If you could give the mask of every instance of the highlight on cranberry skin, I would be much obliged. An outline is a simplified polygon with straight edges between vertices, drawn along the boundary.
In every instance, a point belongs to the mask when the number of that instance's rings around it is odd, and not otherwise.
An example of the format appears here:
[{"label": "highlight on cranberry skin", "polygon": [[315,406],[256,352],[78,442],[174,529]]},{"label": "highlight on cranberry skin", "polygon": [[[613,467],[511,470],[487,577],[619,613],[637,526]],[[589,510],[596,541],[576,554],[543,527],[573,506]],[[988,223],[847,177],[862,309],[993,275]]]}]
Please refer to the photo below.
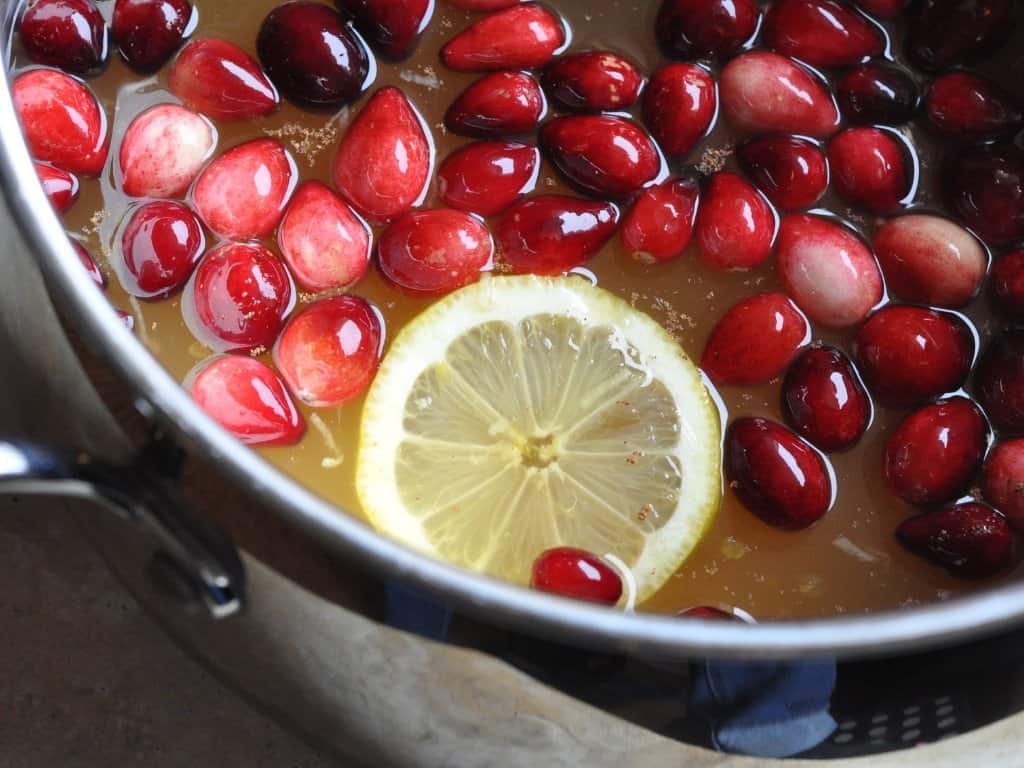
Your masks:
[{"label": "highlight on cranberry skin", "polygon": [[623,586],[619,574],[601,558],[584,550],[568,547],[558,547],[543,552],[533,563],[531,586],[535,590],[583,601],[615,606],[622,594]]}]

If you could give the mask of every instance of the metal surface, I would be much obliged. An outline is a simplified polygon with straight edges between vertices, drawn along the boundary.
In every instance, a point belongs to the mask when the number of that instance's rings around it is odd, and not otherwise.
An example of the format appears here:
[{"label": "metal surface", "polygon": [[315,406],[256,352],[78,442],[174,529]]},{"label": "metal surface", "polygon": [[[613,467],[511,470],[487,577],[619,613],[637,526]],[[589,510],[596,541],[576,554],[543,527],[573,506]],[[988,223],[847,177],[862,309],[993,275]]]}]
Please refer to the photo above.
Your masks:
[{"label": "metal surface", "polygon": [[[585,645],[676,657],[789,658],[878,655],[952,643],[1005,628],[1024,620],[1024,584],[1009,585],[987,593],[910,610],[824,620],[768,623],[752,626],[623,613],[543,595],[456,569],[407,549],[375,533],[371,528],[312,494],[238,442],[202,413],[179,385],[124,326],[80,266],[59,221],[34,178],[34,170],[20,132],[6,76],[0,79],[0,180],[8,208],[44,272],[54,301],[83,337],[191,451],[220,467],[225,477],[275,506],[281,518],[315,536],[323,545],[380,574],[413,584],[488,622]],[[3,21],[0,54],[8,62],[10,37],[19,2],[0,0],[0,17]]]}]

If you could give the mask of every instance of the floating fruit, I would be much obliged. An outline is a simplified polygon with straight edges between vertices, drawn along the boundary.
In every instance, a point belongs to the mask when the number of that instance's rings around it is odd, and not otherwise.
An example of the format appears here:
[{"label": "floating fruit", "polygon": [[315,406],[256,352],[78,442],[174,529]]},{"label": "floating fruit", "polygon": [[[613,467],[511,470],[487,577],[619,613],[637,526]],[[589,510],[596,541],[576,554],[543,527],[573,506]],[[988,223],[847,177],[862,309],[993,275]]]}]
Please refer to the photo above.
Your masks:
[{"label": "floating fruit", "polygon": [[910,185],[903,145],[887,132],[876,128],[861,127],[845,129],[829,142],[828,159],[836,192],[846,201],[878,215],[893,214],[905,204]]},{"label": "floating fruit", "polygon": [[829,169],[825,156],[815,144],[807,140],[789,136],[769,136],[752,141],[740,147],[737,154],[744,171],[764,193],[773,204],[782,209],[790,211],[809,208],[821,198],[828,186],[829,180]]},{"label": "floating fruit", "polygon": [[906,72],[891,65],[872,62],[847,71],[836,83],[836,97],[843,115],[852,123],[862,125],[884,124],[891,125],[900,125],[910,120],[916,111],[919,100],[917,86]]},{"label": "floating fruit", "polygon": [[543,77],[544,88],[555,103],[565,109],[588,111],[616,111],[628,109],[638,98],[643,81],[643,76],[634,64],[620,55],[605,51],[588,51],[568,56],[557,61],[548,68]]},{"label": "floating fruit", "polygon": [[473,83],[454,101],[445,114],[445,126],[454,133],[471,136],[498,136],[529,133],[535,130],[546,110],[546,103],[540,86],[533,76],[525,72],[497,72],[485,76]]},{"label": "floating fruit", "polygon": [[540,155],[536,147],[516,142],[486,141],[469,144],[453,152],[438,168],[438,189],[441,199],[446,205],[487,217],[501,212],[535,188],[540,164]]},{"label": "floating fruit", "polygon": [[545,66],[565,43],[565,32],[561,20],[548,10],[533,3],[511,6],[480,19],[445,45],[441,52],[442,61],[449,68],[458,71],[481,71],[507,69],[533,69]]},{"label": "floating fruit", "polygon": [[108,31],[103,17],[91,0],[35,0],[29,4],[22,17],[18,29],[20,39],[30,59],[38,64],[57,67],[67,72],[81,75],[94,73],[106,64],[108,53]]},{"label": "floating fruit", "polygon": [[183,196],[215,149],[218,135],[210,122],[197,113],[175,104],[160,104],[144,111],[132,120],[123,136],[118,156],[122,192],[133,197],[172,198]]},{"label": "floating fruit", "polygon": [[189,0],[116,0],[112,18],[112,31],[122,56],[132,68],[142,72],[155,71],[164,65],[177,50],[196,23],[198,14]]},{"label": "floating fruit", "polygon": [[1013,537],[1005,517],[984,504],[969,502],[914,517],[904,522],[897,531],[898,540],[911,552],[947,569],[952,574],[962,578],[979,579],[988,578],[1006,569],[1011,562],[1013,550]]},{"label": "floating fruit", "polygon": [[251,56],[234,44],[222,39],[211,38],[192,41],[182,50],[175,61],[168,76],[168,86],[172,93],[189,106],[214,119],[231,120],[245,120],[265,116],[275,111],[279,103],[279,93]]},{"label": "floating fruit", "polygon": [[745,270],[759,265],[769,257],[777,228],[777,222],[774,212],[758,191],[739,176],[730,172],[720,171],[712,176],[708,183],[697,219],[695,234],[700,257],[708,264],[719,269],[732,270]]},{"label": "floating fruit", "polygon": [[681,255],[690,241],[698,208],[699,186],[689,179],[670,179],[660,184],[648,187],[639,195],[622,222],[621,237],[624,245],[630,254],[637,258],[664,261]]},{"label": "floating fruit", "polygon": [[782,386],[782,404],[787,420],[800,435],[823,451],[830,452],[847,450],[857,443],[867,427],[871,417],[871,404],[851,362],[840,350],[824,347],[815,347],[802,352],[789,368]]},{"label": "floating fruit", "polygon": [[717,98],[715,84],[709,73],[701,67],[690,64],[670,64],[656,71],[646,89],[643,102],[643,115],[645,123],[665,153],[671,156],[685,157],[708,132],[717,110]]},{"label": "floating fruit", "polygon": [[135,209],[121,233],[121,267],[118,271],[124,288],[129,294],[143,298],[163,298],[178,290],[185,284],[203,253],[205,239],[200,224],[193,213],[180,202],[157,201],[144,204]]},{"label": "floating fruit", "polygon": [[766,15],[763,33],[764,42],[777,52],[798,59],[816,67],[833,68],[850,66],[880,54],[885,46],[885,41],[878,28],[848,6],[835,0],[777,0]]},{"label": "floating fruit", "polygon": [[607,605],[615,605],[622,595],[622,582],[617,572],[597,556],[583,550],[570,547],[555,547],[544,552],[534,561],[530,586],[537,590],[570,598]]},{"label": "floating fruit", "polygon": [[760,13],[754,0],[663,0],[655,26],[659,44],[667,56],[678,59],[688,59],[709,56],[724,58],[735,54],[756,32],[760,17]]}]

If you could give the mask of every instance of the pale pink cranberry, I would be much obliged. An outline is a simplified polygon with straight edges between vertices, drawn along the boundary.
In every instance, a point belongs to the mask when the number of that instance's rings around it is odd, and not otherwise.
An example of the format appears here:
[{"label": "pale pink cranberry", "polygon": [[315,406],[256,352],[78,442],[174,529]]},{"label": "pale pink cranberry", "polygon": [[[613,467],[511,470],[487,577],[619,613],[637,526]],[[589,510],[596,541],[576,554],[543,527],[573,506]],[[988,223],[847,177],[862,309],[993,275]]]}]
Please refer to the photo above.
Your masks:
[{"label": "pale pink cranberry", "polygon": [[174,198],[183,196],[213,152],[217,142],[216,131],[210,122],[200,115],[175,104],[160,104],[144,111],[131,122],[122,140],[119,153],[119,164],[122,180],[122,189],[127,195],[135,197]]}]

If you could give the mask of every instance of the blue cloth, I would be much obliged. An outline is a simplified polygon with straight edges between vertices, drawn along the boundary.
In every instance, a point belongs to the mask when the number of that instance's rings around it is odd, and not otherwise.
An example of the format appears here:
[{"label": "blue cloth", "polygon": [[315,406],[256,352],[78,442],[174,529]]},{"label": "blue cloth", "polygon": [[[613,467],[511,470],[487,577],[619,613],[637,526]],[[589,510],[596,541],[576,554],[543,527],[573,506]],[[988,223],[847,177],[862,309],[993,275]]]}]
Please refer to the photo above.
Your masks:
[{"label": "blue cloth", "polygon": [[424,594],[397,583],[392,582],[386,585],[386,619],[387,625],[434,640],[441,641],[446,640],[452,616],[451,610]]}]

